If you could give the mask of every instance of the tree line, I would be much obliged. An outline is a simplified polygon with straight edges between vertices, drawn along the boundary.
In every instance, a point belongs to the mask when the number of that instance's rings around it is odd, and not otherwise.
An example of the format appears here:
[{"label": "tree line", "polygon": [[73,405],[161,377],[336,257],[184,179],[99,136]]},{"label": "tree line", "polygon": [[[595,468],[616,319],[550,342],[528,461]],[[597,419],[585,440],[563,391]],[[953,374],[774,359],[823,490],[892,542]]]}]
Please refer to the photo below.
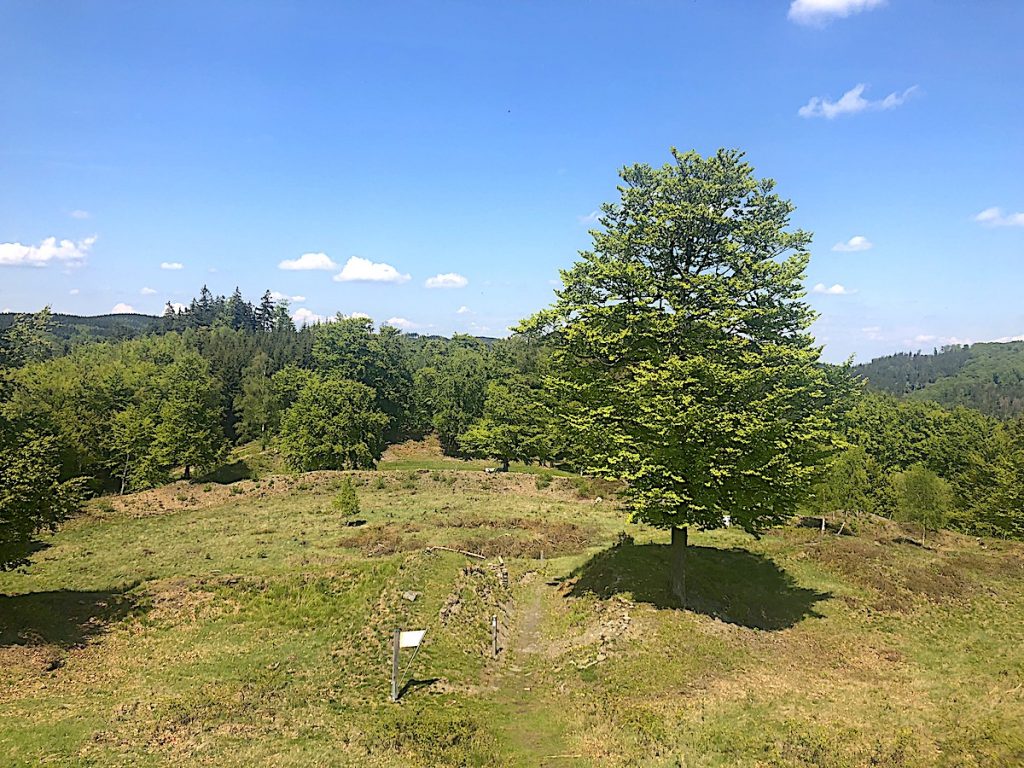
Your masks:
[{"label": "tree line", "polygon": [[[508,339],[416,337],[365,319],[338,316],[331,322],[298,329],[268,291],[257,304],[235,294],[215,297],[205,288],[186,308],[167,307],[158,332],[132,339],[83,343],[64,351],[52,342],[49,311],[17,317],[0,335],[0,510],[2,562],[10,565],[29,534],[69,514],[83,494],[135,490],[214,469],[232,444],[255,440],[275,445],[294,470],[374,468],[387,444],[433,432],[445,454],[552,464],[620,480],[632,519],[673,530],[673,540],[685,544],[686,525],[714,528],[727,521],[755,533],[804,511],[845,520],[873,512],[915,520],[929,530],[946,524],[971,532],[1023,536],[1024,422],[1004,423],[967,407],[952,408],[868,392],[848,366],[826,366],[808,329],[815,315],[803,298],[810,234],[788,228],[793,206],[774,192],[774,181],[756,178],[741,152],[725,149],[708,157],[672,150],[672,161],[658,169],[642,164],[623,168],[619,202],[604,204],[592,247],[566,272],[552,306],[523,321]],[[685,583],[672,588],[685,602]]]}]

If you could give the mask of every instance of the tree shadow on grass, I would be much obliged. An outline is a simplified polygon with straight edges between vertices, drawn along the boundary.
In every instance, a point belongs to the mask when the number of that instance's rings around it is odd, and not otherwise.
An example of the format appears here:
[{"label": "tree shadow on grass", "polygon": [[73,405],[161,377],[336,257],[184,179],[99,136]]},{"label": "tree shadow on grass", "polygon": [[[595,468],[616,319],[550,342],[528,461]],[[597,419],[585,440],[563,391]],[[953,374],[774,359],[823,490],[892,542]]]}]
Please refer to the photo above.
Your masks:
[{"label": "tree shadow on grass", "polygon": [[196,479],[195,482],[200,483],[206,483],[229,484],[246,479],[254,479],[254,474],[252,469],[245,460],[238,460],[222,466],[211,472]]},{"label": "tree shadow on grass", "polygon": [[60,590],[13,595],[0,595],[0,647],[19,645],[54,645],[69,647],[80,645],[89,639],[104,632],[108,625],[125,618],[137,609],[137,600],[123,591],[80,591]]},{"label": "tree shadow on grass", "polygon": [[[831,595],[797,585],[793,578],[766,557],[739,548],[725,549],[691,545],[687,550],[686,582],[687,588],[687,609],[713,617],[725,622],[751,628],[777,630],[792,627],[804,618],[821,616],[814,609],[815,604]],[[604,599],[620,593],[631,593],[635,601],[648,603],[658,608],[680,608],[670,590],[670,546],[666,544],[621,544],[599,553],[571,574],[578,579],[568,593],[572,598],[590,594]]]}]

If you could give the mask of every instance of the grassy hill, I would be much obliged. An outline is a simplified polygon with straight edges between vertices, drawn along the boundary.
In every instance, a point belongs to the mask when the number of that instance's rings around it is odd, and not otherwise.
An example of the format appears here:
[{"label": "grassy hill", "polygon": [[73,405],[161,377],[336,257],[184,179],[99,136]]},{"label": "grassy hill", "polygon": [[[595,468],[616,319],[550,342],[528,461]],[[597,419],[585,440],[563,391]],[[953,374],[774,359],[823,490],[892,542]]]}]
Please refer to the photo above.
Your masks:
[{"label": "grassy hill", "polygon": [[999,418],[1012,417],[1024,412],[1024,342],[980,343],[968,346],[951,346],[932,354],[906,353],[877,358],[868,363],[854,367],[854,372],[866,378],[871,389],[935,401],[946,406],[965,405]]},{"label": "grassy hill", "polygon": [[[623,523],[621,512],[585,479],[528,473],[489,474],[430,456],[416,469],[417,450],[404,451],[382,472],[265,475],[230,483],[182,483],[124,498],[103,499],[46,541],[24,572],[0,574],[0,765],[425,766],[429,765],[612,766],[1016,766],[1024,761],[1024,546],[947,534],[921,548],[886,520],[868,526],[853,538],[792,526],[757,540],[732,530],[696,534],[689,554],[688,611],[672,606],[667,586],[667,535]],[[387,701],[390,633],[397,626],[428,630],[399,704]],[[356,484],[362,510],[356,518],[342,518],[330,505],[346,473]],[[491,615],[499,616],[501,652],[492,658],[489,629]],[[432,548],[439,546],[479,553],[484,559]]]}]

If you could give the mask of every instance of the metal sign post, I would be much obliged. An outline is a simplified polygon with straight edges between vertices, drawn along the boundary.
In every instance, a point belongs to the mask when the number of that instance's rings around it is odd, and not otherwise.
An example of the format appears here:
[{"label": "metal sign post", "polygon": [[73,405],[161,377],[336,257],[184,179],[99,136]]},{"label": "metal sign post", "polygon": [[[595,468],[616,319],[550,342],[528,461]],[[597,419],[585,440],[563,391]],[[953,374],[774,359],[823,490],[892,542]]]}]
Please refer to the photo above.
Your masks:
[{"label": "metal sign post", "polygon": [[415,648],[413,655],[406,672],[408,672],[421,646],[422,640],[426,630],[406,631],[396,628],[393,635],[392,671],[391,680],[391,701],[398,702],[400,695],[399,689],[404,676],[400,679],[399,675],[400,667],[400,649],[405,648]]},{"label": "metal sign post", "polygon": [[400,629],[396,628],[393,635],[392,675],[391,676],[391,699],[394,703],[398,701],[398,684],[399,666],[400,644]]}]

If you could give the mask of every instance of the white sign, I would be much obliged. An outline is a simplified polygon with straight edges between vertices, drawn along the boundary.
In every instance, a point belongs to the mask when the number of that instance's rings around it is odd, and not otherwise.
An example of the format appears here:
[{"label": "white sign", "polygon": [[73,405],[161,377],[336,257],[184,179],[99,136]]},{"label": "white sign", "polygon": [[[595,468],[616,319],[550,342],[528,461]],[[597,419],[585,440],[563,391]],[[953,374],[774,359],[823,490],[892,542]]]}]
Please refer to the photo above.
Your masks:
[{"label": "white sign", "polygon": [[399,644],[399,648],[413,648],[419,646],[426,630],[421,630],[417,631],[403,631],[400,633]]}]

